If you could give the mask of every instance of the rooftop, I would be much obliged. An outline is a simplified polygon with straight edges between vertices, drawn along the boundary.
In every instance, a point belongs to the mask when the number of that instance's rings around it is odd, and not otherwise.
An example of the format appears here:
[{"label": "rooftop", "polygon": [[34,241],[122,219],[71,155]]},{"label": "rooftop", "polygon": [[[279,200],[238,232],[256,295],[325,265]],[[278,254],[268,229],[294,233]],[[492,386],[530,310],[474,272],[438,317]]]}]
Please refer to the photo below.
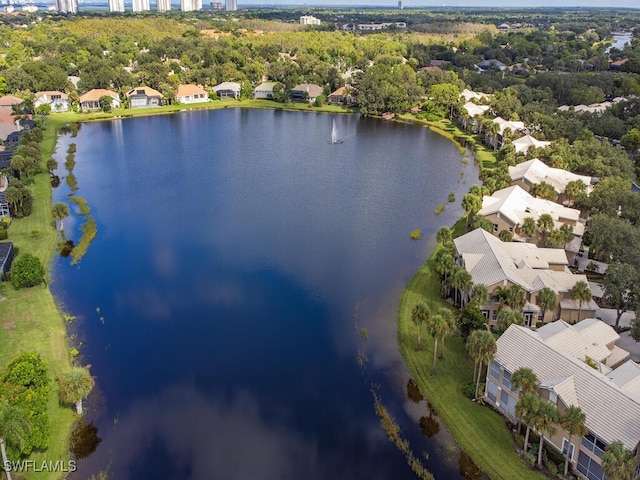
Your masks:
[{"label": "rooftop", "polygon": [[538,184],[544,182],[552,185],[558,194],[564,193],[567,184],[572,181],[580,180],[589,188],[592,181],[591,177],[576,174],[557,168],[550,167],[538,159],[532,159],[508,168],[512,181],[523,180],[530,184]]}]

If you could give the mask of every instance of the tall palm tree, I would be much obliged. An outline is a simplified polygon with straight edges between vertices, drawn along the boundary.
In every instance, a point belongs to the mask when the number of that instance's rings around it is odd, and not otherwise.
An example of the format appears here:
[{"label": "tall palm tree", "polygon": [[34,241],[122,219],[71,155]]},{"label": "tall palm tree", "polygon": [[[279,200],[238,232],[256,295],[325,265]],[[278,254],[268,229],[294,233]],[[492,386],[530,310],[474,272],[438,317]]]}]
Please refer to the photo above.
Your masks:
[{"label": "tall palm tree", "polygon": [[579,303],[578,321],[580,321],[581,312],[582,306],[584,301],[588,301],[592,298],[592,294],[589,286],[586,282],[581,280],[574,285],[570,292],[571,299],[578,301]]},{"label": "tall palm tree", "polygon": [[624,445],[621,441],[616,441],[606,446],[602,459],[602,465],[605,472],[605,475],[608,480],[631,480],[633,477],[635,462],[632,452],[626,449]]},{"label": "tall palm tree", "polygon": [[494,337],[488,330],[474,330],[470,335],[467,344],[467,349],[474,359],[478,368],[477,377],[475,374],[475,367],[474,370],[474,377],[476,381],[475,399],[478,397],[482,366],[485,360],[489,364],[495,357],[497,350],[496,342]]},{"label": "tall palm tree", "polygon": [[455,318],[451,310],[447,308],[441,308],[438,313],[443,318],[446,323],[447,327],[443,332],[441,336],[441,343],[440,358],[444,358],[445,342],[445,338],[450,335],[454,333],[456,329],[456,325]]},{"label": "tall palm tree", "polygon": [[570,458],[570,451],[571,441],[573,436],[582,437],[588,433],[585,423],[586,419],[586,416],[579,406],[572,406],[574,405],[568,407],[560,419],[560,425],[569,435],[565,457],[564,476],[566,477],[568,473],[568,469]]},{"label": "tall palm tree", "polygon": [[481,330],[473,330],[469,335],[467,339],[466,346],[467,351],[474,360],[473,381],[475,384],[478,373],[478,365],[481,361],[481,357],[478,352],[480,339],[479,334],[474,332],[478,332]]},{"label": "tall palm tree", "polygon": [[565,249],[568,242],[569,243],[574,237],[574,229],[572,225],[564,223],[560,226],[559,230],[563,243]]},{"label": "tall palm tree", "polygon": [[427,324],[430,333],[434,339],[434,346],[433,361],[431,374],[433,377],[436,373],[436,362],[438,347],[438,338],[444,335],[449,327],[445,319],[439,314],[431,316]]},{"label": "tall palm tree", "polygon": [[515,412],[518,417],[527,427],[524,442],[524,451],[528,451],[528,443],[530,430],[535,418],[540,401],[537,395],[532,392],[523,392],[519,394],[518,401],[516,405]]},{"label": "tall palm tree", "polygon": [[520,326],[524,325],[525,320],[523,315],[519,311],[513,310],[503,310],[497,314],[497,332],[501,334],[506,331],[508,327],[512,324],[520,325]]},{"label": "tall palm tree", "polygon": [[63,220],[70,215],[69,207],[64,203],[60,202],[53,205],[52,210],[52,215],[55,221],[58,221],[60,224],[60,230],[63,231]]},{"label": "tall palm tree", "polygon": [[[537,375],[529,367],[521,367],[514,372],[511,377],[512,391],[521,391],[518,393],[536,393],[538,381]],[[518,420],[517,431],[520,432],[521,417],[518,415]]]},{"label": "tall palm tree", "polygon": [[[7,465],[8,461],[6,450],[6,443],[11,444],[21,450],[23,448],[31,429],[31,426],[24,413],[19,409],[11,405],[5,400],[0,400],[0,452],[2,457],[3,465]],[[6,468],[5,472],[8,480],[11,480],[11,476],[10,469]]]},{"label": "tall palm tree", "polygon": [[453,255],[452,255],[444,249],[439,249],[434,258],[434,268],[441,278],[442,285],[441,288],[441,296],[447,295],[448,290],[448,280],[456,265]]},{"label": "tall palm tree", "polygon": [[467,221],[467,226],[471,225],[471,220],[475,215],[482,207],[482,198],[478,196],[469,193],[464,196],[461,204],[463,208],[467,213],[466,217]]},{"label": "tall palm tree", "polygon": [[64,402],[74,403],[76,407],[76,411],[79,415],[83,415],[82,400],[88,396],[95,384],[93,377],[89,373],[88,368],[75,367],[70,370],[59,377],[60,391],[61,400]]},{"label": "tall palm tree", "polygon": [[508,287],[499,286],[494,290],[493,294],[494,300],[498,302],[498,312],[500,312],[505,304],[508,298]]},{"label": "tall palm tree", "polygon": [[545,433],[552,435],[556,433],[556,429],[555,425],[559,419],[558,411],[555,405],[544,400],[539,402],[538,408],[537,408],[533,424],[536,429],[540,434],[540,441],[538,455],[538,466],[542,467],[542,452],[544,444]]},{"label": "tall palm tree", "polygon": [[554,229],[554,223],[553,219],[551,215],[545,213],[538,218],[537,225],[538,230],[540,231],[544,238],[545,244],[549,233]]},{"label": "tall palm tree", "polygon": [[489,299],[489,296],[487,288],[484,284],[474,284],[471,288],[471,300],[475,302],[479,305],[486,305]]},{"label": "tall palm tree", "polygon": [[418,329],[418,349],[421,350],[421,335],[422,327],[428,320],[430,316],[430,310],[427,305],[423,303],[420,303],[415,305],[412,311],[412,320]]},{"label": "tall palm tree", "polygon": [[542,310],[543,323],[547,311],[555,310],[557,303],[557,297],[556,292],[551,289],[545,286],[538,294],[536,299],[536,303]]},{"label": "tall palm tree", "polygon": [[517,311],[521,311],[524,307],[526,303],[526,292],[520,285],[512,284],[508,289],[506,304],[512,309]]},{"label": "tall palm tree", "polygon": [[465,268],[458,266],[454,270],[451,276],[451,286],[455,288],[456,292],[455,299],[455,304],[464,307],[467,301],[468,293],[473,285],[473,281],[470,273]]}]

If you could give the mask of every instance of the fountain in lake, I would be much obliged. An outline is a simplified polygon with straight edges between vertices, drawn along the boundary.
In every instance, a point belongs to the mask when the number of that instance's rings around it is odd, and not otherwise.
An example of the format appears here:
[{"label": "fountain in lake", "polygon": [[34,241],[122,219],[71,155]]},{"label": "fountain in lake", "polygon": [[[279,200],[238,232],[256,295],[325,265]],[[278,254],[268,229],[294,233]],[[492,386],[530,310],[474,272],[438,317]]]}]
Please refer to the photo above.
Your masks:
[{"label": "fountain in lake", "polygon": [[338,139],[337,130],[335,119],[333,119],[332,133],[331,136],[331,144],[337,144],[342,143],[342,140]]}]

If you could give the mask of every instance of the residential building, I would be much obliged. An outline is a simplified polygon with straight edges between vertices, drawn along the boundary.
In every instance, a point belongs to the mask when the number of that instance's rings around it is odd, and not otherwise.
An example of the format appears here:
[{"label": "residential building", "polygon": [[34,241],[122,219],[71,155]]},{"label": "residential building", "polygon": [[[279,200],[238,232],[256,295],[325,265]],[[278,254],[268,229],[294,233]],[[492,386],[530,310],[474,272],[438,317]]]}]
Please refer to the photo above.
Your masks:
[{"label": "residential building", "polygon": [[497,237],[502,230],[507,230],[512,233],[515,241],[529,241],[533,238],[537,244],[543,239],[542,235],[534,234],[530,239],[521,230],[526,218],[531,218],[537,223],[540,217],[546,214],[551,216],[554,222],[554,228],[559,230],[564,223],[573,227],[574,239],[565,245],[565,249],[572,254],[568,260],[573,262],[573,254],[578,253],[585,228],[585,221],[580,218],[580,211],[545,199],[534,197],[518,185],[515,185],[495,192],[490,196],[484,196],[482,207],[477,214],[489,219],[493,226],[493,232]]},{"label": "residential building", "polygon": [[126,93],[126,95],[129,100],[129,107],[133,108],[156,107],[161,106],[162,97],[161,93],[149,87],[144,86],[133,89]]},{"label": "residential building", "polygon": [[49,105],[51,109],[51,112],[56,113],[65,112],[69,110],[70,103],[66,93],[58,91],[42,91],[35,94],[34,105],[35,109],[43,105]]},{"label": "residential building", "polygon": [[270,100],[274,98],[273,89],[275,83],[271,82],[264,82],[257,86],[254,90],[253,95],[254,99],[270,99]]},{"label": "residential building", "polygon": [[327,98],[327,102],[339,105],[351,105],[355,103],[355,99],[350,92],[351,90],[345,87],[340,87],[329,95]]},{"label": "residential building", "polygon": [[493,97],[493,95],[481,92],[477,92],[464,88],[460,94],[465,100],[465,102],[475,101],[478,102],[489,102]]},{"label": "residential building", "polygon": [[166,12],[171,11],[171,0],[157,0],[157,11],[160,12]]},{"label": "residential building", "polygon": [[530,135],[526,135],[517,139],[512,142],[515,149],[516,154],[521,153],[526,154],[530,148],[544,148],[550,146],[552,142],[545,141],[541,141],[536,139]]},{"label": "residential building", "polygon": [[12,242],[0,242],[0,279],[6,282],[7,278],[7,274],[10,270],[14,256],[14,250]]},{"label": "residential building", "polygon": [[56,0],[56,9],[59,13],[63,13],[68,14],[68,13],[75,14],[78,12],[78,0]]},{"label": "residential building", "polygon": [[98,110],[102,108],[100,101],[101,97],[111,97],[111,105],[112,109],[120,108],[121,103],[120,102],[119,95],[115,92],[105,89],[93,89],[80,96],[80,105],[82,110],[85,111]]},{"label": "residential building", "polygon": [[112,12],[118,12],[122,13],[126,11],[125,10],[124,0],[109,0],[109,11]]},{"label": "residential building", "polygon": [[[455,239],[454,243],[457,251],[457,262],[470,273],[473,283],[485,285],[490,298],[488,303],[479,306],[490,325],[496,325],[498,311],[502,306],[494,297],[498,287],[507,288],[513,285],[519,285],[526,293],[526,302],[522,311],[526,326],[534,326],[539,322],[546,322],[561,318],[571,323],[594,316],[597,306],[592,299],[580,303],[571,299],[570,292],[574,285],[581,280],[588,284],[586,275],[572,273],[568,268],[568,260],[564,249],[539,248],[535,244],[520,242],[504,242],[482,229],[477,229]],[[538,293],[545,287],[555,292],[558,307],[553,311],[542,312],[536,302]]]},{"label": "residential building", "polygon": [[5,192],[4,191],[0,191],[0,219],[3,217],[10,217],[10,215],[9,206],[5,196]]},{"label": "residential building", "polygon": [[[568,451],[571,465],[584,478],[591,480],[605,480],[602,458],[606,446],[615,441],[621,441],[626,449],[635,453],[637,465],[638,444],[640,440],[640,397],[637,392],[640,381],[640,369],[632,362],[627,362],[613,371],[607,364],[613,356],[623,357],[625,352],[611,344],[617,336],[612,328],[595,319],[589,319],[572,326],[558,322],[547,325],[535,331],[516,325],[511,325],[497,341],[496,359],[489,366],[486,384],[485,399],[512,422],[516,422],[515,408],[518,400],[518,393],[511,383],[511,375],[522,366],[532,369],[539,381],[538,394],[543,401],[548,401],[555,405],[561,416],[569,406],[579,406],[585,415],[585,422],[588,432],[583,438],[572,438],[569,444],[569,434],[556,424],[556,433],[545,437],[545,441],[563,453]],[[604,356],[605,363],[595,359]]]},{"label": "residential building", "polygon": [[307,15],[305,15],[300,17],[299,21],[301,25],[319,25],[321,24],[321,20],[313,16]]},{"label": "residential building", "polygon": [[517,184],[527,191],[529,191],[532,185],[544,182],[553,186],[559,197],[558,201],[563,201],[565,198],[564,194],[567,184],[573,181],[580,180],[586,185],[588,194],[592,189],[593,178],[587,176],[575,174],[562,169],[550,167],[538,159],[532,159],[515,166],[508,167],[509,173],[513,185]]},{"label": "residential building", "polygon": [[150,9],[149,0],[132,0],[132,11],[134,12],[138,12],[149,11]]},{"label": "residential building", "polygon": [[188,84],[184,85],[182,84],[178,86],[176,94],[176,101],[182,104],[198,103],[205,102],[209,102],[210,100],[208,93],[201,87],[196,85]]},{"label": "residential building", "polygon": [[506,69],[506,65],[502,62],[496,59],[488,59],[480,62],[476,65],[477,69],[481,72],[487,70],[498,70],[502,71]]},{"label": "residential building", "polygon": [[519,121],[509,121],[504,119],[500,117],[496,117],[492,122],[498,125],[498,131],[496,135],[487,135],[488,142],[496,148],[500,148],[502,146],[507,130],[511,131],[513,133],[521,132],[525,130],[525,126],[523,122]]},{"label": "residential building", "polygon": [[211,89],[216,92],[219,98],[224,99],[238,99],[240,95],[241,91],[241,84],[234,82],[224,82],[215,86]]},{"label": "residential building", "polygon": [[202,0],[181,0],[180,4],[181,6],[181,11],[185,12],[194,11],[198,11],[202,9]]},{"label": "residential building", "polygon": [[237,0],[225,0],[225,10],[230,11],[236,11],[237,9]]},{"label": "residential building", "polygon": [[291,100],[294,101],[303,102],[307,101],[307,102],[311,103],[315,102],[316,98],[323,94],[323,87],[313,84],[301,84],[294,87],[291,92]]}]

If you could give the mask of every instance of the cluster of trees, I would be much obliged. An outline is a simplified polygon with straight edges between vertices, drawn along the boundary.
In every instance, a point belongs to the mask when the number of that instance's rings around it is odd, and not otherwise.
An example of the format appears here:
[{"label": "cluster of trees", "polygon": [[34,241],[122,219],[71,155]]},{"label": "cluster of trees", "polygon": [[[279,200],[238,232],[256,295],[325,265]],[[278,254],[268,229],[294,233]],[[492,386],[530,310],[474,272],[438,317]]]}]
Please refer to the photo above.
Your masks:
[{"label": "cluster of trees", "polygon": [[[48,372],[48,367],[38,353],[22,353],[9,362],[0,373],[0,448],[3,464],[10,458],[14,460],[30,454],[33,450],[42,451],[49,446],[48,396],[51,387]],[[94,385],[94,381],[86,368],[75,367],[59,377],[60,400],[65,403],[75,403],[78,413],[82,414],[82,399],[87,397]],[[10,478],[10,470],[5,474]]]}]

